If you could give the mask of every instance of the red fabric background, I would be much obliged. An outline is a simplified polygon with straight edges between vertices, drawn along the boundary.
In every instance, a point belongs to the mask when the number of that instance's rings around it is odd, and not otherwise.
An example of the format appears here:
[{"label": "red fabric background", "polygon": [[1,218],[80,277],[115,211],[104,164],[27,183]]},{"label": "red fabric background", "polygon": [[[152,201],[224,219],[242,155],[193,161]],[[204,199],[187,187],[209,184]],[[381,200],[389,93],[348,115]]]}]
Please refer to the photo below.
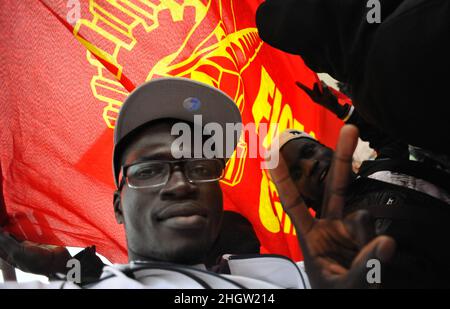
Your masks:
[{"label": "red fabric background", "polygon": [[[94,19],[92,6],[97,5],[131,25],[139,16],[124,10],[120,15],[114,5],[120,6],[120,0],[80,1],[80,16],[87,24],[76,23],[74,28],[66,19],[71,10],[66,1],[32,0],[23,1],[3,0],[0,4],[0,54],[2,95],[0,99],[0,153],[6,209],[10,218],[7,229],[18,236],[38,242],[74,246],[97,245],[98,251],[115,262],[126,262],[126,247],[123,227],[115,222],[112,204],[114,186],[111,168],[112,131],[105,119],[114,118],[114,112],[106,109],[109,100],[123,101],[128,90],[149,78],[149,73],[162,59],[178,50],[186,36],[192,31],[199,13],[195,8],[183,5],[183,1],[161,1],[173,4],[173,11],[163,9],[157,14],[158,27],[148,30],[152,19],[136,24],[130,33],[117,31],[113,34],[127,44],[118,49],[116,43],[85,26]],[[307,96],[295,87],[295,79],[311,86],[316,78],[299,57],[289,56],[264,44],[256,37],[237,46],[232,34],[242,30],[255,28],[254,15],[260,0],[218,1],[198,0],[198,5],[208,8],[206,15],[172,63],[182,63],[192,55],[201,44],[215,46],[217,54],[201,54],[184,66],[172,66],[165,74],[197,78],[214,77],[215,85],[234,97],[240,94],[246,103],[241,108],[245,123],[255,121],[254,103],[259,94],[267,92],[267,84],[261,84],[262,72],[266,71],[282,96],[280,113],[286,105],[292,112],[288,126],[292,126],[293,117],[309,132],[313,131],[322,142],[333,147],[341,124],[334,116],[312,103]],[[258,159],[246,159],[242,180],[234,186],[223,184],[225,208],[240,212],[252,222],[263,246],[262,251],[287,255],[298,260],[301,256],[292,228],[285,233],[285,216],[275,210],[276,194],[271,195],[272,218],[268,221],[279,220],[280,232],[269,231],[264,224],[259,210],[263,176]],[[96,55],[102,66],[92,65],[96,58],[87,54],[87,47],[97,54],[95,46],[112,55],[117,48],[116,63],[111,63],[100,54]],[[119,81],[122,85],[112,89],[95,85],[95,78],[101,73],[105,81]],[[274,102],[278,94],[267,96],[270,113],[260,121],[267,122],[275,113]],[[219,25],[224,37],[216,36],[204,41]],[[107,25],[100,19],[96,24],[106,29]],[[88,46],[82,44],[80,38],[93,43]],[[116,74],[118,63],[123,70],[121,75]],[[232,49],[220,52],[220,47],[225,45]],[[185,68],[195,67],[194,63],[203,64],[190,71]],[[161,5],[160,1],[149,1],[152,5]],[[163,75],[159,70],[152,78]]]}]

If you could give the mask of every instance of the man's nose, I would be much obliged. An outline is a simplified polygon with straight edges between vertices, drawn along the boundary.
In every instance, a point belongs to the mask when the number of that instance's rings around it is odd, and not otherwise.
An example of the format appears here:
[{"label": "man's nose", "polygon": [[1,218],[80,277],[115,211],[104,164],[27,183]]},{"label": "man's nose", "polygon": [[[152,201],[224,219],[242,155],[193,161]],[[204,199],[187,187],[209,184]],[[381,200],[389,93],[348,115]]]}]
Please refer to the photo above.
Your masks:
[{"label": "man's nose", "polygon": [[181,170],[174,170],[169,177],[169,179],[165,185],[160,191],[161,199],[184,199],[191,198],[195,197],[198,191],[197,186],[189,181]]}]

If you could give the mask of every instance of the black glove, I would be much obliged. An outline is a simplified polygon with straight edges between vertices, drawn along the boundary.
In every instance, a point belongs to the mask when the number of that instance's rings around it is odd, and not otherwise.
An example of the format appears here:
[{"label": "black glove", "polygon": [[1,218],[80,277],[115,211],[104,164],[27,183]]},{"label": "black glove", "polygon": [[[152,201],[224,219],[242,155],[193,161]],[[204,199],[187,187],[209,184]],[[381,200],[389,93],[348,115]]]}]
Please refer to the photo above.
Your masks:
[{"label": "black glove", "polygon": [[350,104],[340,105],[337,98],[326,84],[322,82],[322,91],[320,88],[318,83],[315,83],[312,90],[303,84],[297,81],[296,85],[306,93],[307,93],[310,98],[316,103],[324,107],[335,114],[338,118],[342,119],[346,118],[350,110]]}]

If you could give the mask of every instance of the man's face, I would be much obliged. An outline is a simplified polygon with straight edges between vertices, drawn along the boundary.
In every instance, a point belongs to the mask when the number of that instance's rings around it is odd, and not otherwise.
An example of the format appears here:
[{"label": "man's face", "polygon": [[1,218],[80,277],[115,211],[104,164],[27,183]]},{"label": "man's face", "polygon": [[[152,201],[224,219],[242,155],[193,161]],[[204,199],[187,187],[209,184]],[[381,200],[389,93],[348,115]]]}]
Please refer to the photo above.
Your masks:
[{"label": "man's face", "polygon": [[[184,172],[183,165],[176,164],[171,171],[167,183],[153,188],[130,188],[127,184],[123,185],[120,196],[121,206],[116,212],[119,223],[123,222],[125,225],[129,255],[129,260],[156,260],[187,264],[201,263],[216,239],[220,229],[222,214],[222,193],[218,181],[202,183],[192,183],[188,181]],[[171,128],[171,123],[163,122],[156,122],[135,136],[125,149],[123,165],[129,165],[139,161],[164,160],[174,160],[171,151],[171,144],[177,137],[170,134]]]},{"label": "man's face", "polygon": [[300,138],[288,142],[288,143],[281,148],[281,153],[289,169],[291,177],[297,188],[302,196],[312,201],[317,205],[320,205],[323,199],[324,187],[333,156],[333,151],[325,146],[309,138]]}]

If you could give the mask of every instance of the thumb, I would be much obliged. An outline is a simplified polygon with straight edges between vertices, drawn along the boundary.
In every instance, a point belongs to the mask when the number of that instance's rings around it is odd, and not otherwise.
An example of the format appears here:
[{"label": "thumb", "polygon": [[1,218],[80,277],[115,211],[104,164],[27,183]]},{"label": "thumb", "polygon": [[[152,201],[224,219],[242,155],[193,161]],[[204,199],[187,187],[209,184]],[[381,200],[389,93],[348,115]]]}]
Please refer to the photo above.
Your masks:
[{"label": "thumb", "polygon": [[367,279],[367,275],[369,270],[368,262],[372,260],[378,261],[381,266],[389,262],[392,258],[395,252],[396,246],[395,240],[388,236],[379,236],[362,248],[362,249],[353,262],[351,268],[348,273],[346,280],[349,287],[359,288],[368,287],[370,284]]},{"label": "thumb", "polygon": [[375,232],[374,219],[367,210],[360,210],[353,212],[345,217],[344,222],[345,226],[349,233],[357,244],[359,248],[363,248],[367,244],[375,237]]}]

